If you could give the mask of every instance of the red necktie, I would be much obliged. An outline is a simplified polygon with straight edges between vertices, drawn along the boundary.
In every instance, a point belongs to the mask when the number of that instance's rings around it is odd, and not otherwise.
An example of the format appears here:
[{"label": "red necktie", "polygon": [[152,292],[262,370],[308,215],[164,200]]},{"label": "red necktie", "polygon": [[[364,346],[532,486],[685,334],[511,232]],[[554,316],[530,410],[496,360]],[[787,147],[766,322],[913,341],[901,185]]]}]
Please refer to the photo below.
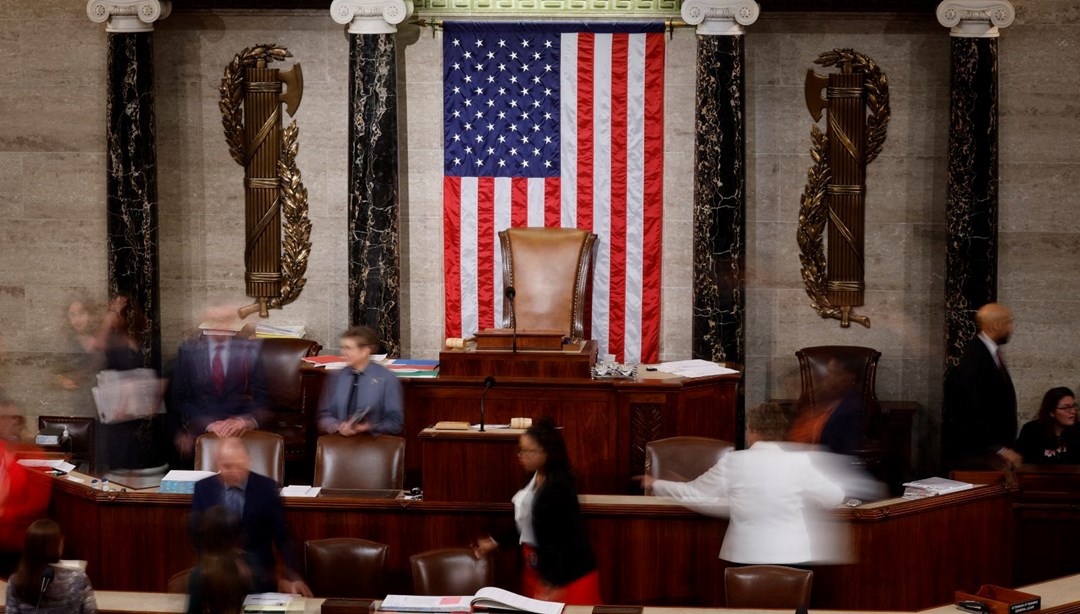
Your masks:
[{"label": "red necktie", "polygon": [[224,345],[219,342],[216,347],[212,363],[212,371],[211,375],[215,388],[215,394],[219,396],[224,392],[225,378],[225,371],[222,356]]}]

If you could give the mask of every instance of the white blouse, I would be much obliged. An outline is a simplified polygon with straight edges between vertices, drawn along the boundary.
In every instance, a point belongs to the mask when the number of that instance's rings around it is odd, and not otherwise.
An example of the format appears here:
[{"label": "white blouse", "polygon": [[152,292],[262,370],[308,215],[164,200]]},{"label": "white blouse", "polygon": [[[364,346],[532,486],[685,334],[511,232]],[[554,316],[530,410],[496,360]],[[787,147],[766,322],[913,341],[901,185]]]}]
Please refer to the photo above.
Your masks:
[{"label": "white blouse", "polygon": [[532,478],[527,485],[516,493],[512,499],[514,506],[514,516],[520,538],[518,543],[527,544],[535,548],[536,542],[533,530],[533,524],[532,520],[535,495],[537,487],[535,472]]}]

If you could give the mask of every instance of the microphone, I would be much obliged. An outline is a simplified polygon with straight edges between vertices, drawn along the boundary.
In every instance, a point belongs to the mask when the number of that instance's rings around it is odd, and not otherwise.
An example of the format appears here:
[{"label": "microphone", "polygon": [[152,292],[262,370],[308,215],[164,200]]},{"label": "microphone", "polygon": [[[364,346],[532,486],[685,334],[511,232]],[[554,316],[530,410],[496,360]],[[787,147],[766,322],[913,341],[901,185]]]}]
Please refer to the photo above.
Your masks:
[{"label": "microphone", "polygon": [[516,320],[515,303],[516,291],[513,286],[507,286],[504,291],[505,298],[510,302],[513,327],[512,334],[512,352],[516,354],[517,350],[516,334],[517,330]]},{"label": "microphone", "polygon": [[48,587],[55,575],[55,571],[53,567],[47,566],[42,573],[41,587],[35,611],[36,611],[40,608],[41,602]]},{"label": "microphone", "polygon": [[485,430],[485,407],[484,403],[487,392],[497,383],[493,376],[487,376],[483,381],[484,388],[481,395],[480,414],[480,426],[479,431],[484,432]]}]

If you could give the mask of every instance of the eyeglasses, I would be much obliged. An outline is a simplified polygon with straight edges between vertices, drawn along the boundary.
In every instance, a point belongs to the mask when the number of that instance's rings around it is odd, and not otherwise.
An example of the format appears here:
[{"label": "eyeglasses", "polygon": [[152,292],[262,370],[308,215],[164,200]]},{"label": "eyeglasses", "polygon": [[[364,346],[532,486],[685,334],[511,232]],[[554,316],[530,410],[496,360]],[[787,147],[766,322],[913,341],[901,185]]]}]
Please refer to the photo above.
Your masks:
[{"label": "eyeglasses", "polygon": [[539,454],[545,452],[541,449],[533,449],[519,448],[517,452],[519,456],[527,454]]},{"label": "eyeglasses", "polygon": [[1059,410],[1076,412],[1080,406],[1074,402],[1073,404],[1061,406],[1057,406],[1056,409]]}]

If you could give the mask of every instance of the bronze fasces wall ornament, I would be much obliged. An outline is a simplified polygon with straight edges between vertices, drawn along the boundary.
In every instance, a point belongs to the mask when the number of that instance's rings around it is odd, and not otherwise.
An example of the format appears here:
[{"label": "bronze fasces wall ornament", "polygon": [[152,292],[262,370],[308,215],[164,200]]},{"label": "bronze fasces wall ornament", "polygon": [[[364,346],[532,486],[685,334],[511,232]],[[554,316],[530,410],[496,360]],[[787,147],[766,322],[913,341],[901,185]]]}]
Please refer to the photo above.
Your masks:
[{"label": "bronze fasces wall ornament", "polygon": [[305,275],[311,248],[311,227],[307,192],[296,164],[299,132],[294,119],[286,128],[282,127],[282,104],[289,115],[294,116],[302,98],[303,82],[300,64],[284,71],[268,66],[293,56],[286,48],[273,44],[261,44],[243,50],[227,65],[220,87],[220,107],[226,141],[232,158],[244,168],[245,202],[245,279],[247,295],[256,299],[255,303],[240,310],[241,318],[256,311],[267,318],[269,308],[279,308],[294,301],[300,294],[306,282]]},{"label": "bronze fasces wall ornament", "polygon": [[[870,328],[869,317],[854,313],[854,307],[864,305],[865,168],[881,152],[886,136],[890,113],[887,77],[870,57],[851,49],[836,49],[821,54],[814,62],[823,67],[837,67],[840,71],[822,76],[808,69],[805,85],[807,107],[816,123],[827,113],[825,133],[815,124],[811,130],[811,156],[813,161],[801,199],[797,239],[800,250],[801,274],[813,307],[823,318],[839,319],[842,327],[849,327],[852,320]],[[828,225],[827,257],[823,233]]]}]

